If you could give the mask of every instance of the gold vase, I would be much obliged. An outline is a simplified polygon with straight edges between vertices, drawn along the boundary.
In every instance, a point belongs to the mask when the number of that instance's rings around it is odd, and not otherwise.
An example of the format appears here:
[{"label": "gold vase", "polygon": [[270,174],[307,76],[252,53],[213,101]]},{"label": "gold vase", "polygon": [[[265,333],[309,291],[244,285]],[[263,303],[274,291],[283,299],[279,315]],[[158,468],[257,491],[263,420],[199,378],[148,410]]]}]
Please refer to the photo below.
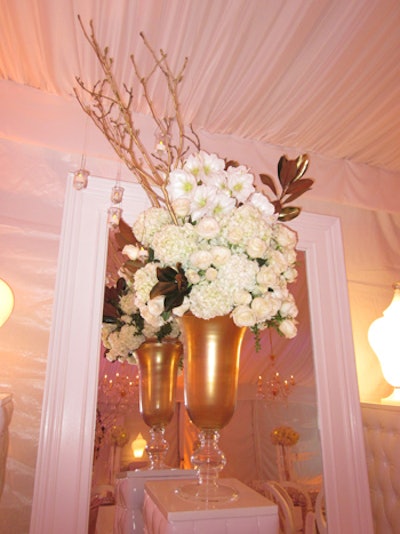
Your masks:
[{"label": "gold vase", "polygon": [[198,474],[197,483],[184,486],[178,491],[184,498],[210,502],[231,500],[237,497],[235,490],[218,482],[219,474],[226,464],[226,459],[218,444],[219,438],[219,430],[226,426],[233,416],[236,406],[241,344],[246,331],[245,327],[237,327],[229,316],[222,316],[207,320],[201,319],[189,314],[180,319],[184,348],[184,386],[185,404],[189,417],[199,430],[199,444],[191,456],[191,461]]},{"label": "gold vase", "polygon": [[149,469],[163,469],[168,467],[165,462],[165,458],[168,451],[168,444],[164,436],[166,427],[174,415],[177,374],[180,359],[182,355],[182,346],[180,342],[175,340],[165,340],[161,342],[149,340],[142,344],[136,352],[139,376],[139,404],[140,412],[146,425],[150,427],[150,440],[146,447],[150,462]]}]

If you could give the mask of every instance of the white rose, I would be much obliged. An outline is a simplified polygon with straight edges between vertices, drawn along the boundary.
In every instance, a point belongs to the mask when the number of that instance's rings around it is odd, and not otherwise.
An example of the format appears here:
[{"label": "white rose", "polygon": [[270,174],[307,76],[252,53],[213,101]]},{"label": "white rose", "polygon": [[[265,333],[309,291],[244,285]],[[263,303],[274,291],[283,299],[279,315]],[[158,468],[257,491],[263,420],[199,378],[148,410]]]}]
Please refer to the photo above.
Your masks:
[{"label": "white rose", "polygon": [[262,258],[266,252],[267,246],[264,240],[261,239],[257,237],[250,239],[248,243],[247,244],[246,251],[250,258]]},{"label": "white rose", "polygon": [[280,308],[280,312],[283,317],[296,317],[298,314],[298,309],[295,303],[294,299],[292,295],[290,295],[289,298],[283,301]]},{"label": "white rose", "polygon": [[199,283],[200,279],[200,277],[197,271],[193,269],[188,269],[185,271],[185,275],[188,281],[191,285]]},{"label": "white rose", "polygon": [[164,302],[165,296],[161,295],[149,300],[148,305],[148,309],[150,313],[154,316],[159,316],[163,313],[164,309]]},{"label": "white rose", "polygon": [[136,260],[139,258],[140,248],[133,245],[125,245],[122,251],[123,254],[127,256],[130,260]]},{"label": "white rose", "polygon": [[177,199],[173,201],[172,205],[174,212],[177,217],[184,218],[189,215],[190,211],[190,200],[187,198],[183,197]]},{"label": "white rose", "polygon": [[233,297],[233,301],[235,306],[244,305],[249,305],[252,299],[251,293],[245,290],[241,289],[234,291]]},{"label": "white rose", "polygon": [[232,317],[235,324],[240,327],[250,327],[255,325],[257,321],[255,313],[249,307],[244,305],[240,305],[235,308],[232,313]]},{"label": "white rose", "polygon": [[212,261],[212,256],[210,252],[208,251],[199,250],[194,252],[193,252],[190,257],[190,261],[193,266],[199,269],[205,270],[206,269],[211,265]]},{"label": "white rose", "polygon": [[150,311],[148,307],[149,306],[141,306],[140,309],[140,313],[144,320],[154,327],[157,328],[161,327],[164,323],[164,322],[163,318],[159,315],[153,315]]},{"label": "white rose", "polygon": [[228,241],[233,244],[238,244],[242,241],[244,233],[243,234],[243,229],[238,226],[239,225],[232,225],[228,228],[227,237]]},{"label": "white rose", "polygon": [[287,319],[283,321],[282,321],[279,326],[279,331],[283,334],[285,338],[290,339],[294,338],[297,334],[297,329],[294,321]]},{"label": "white rose", "polygon": [[278,278],[275,272],[268,266],[262,266],[256,276],[257,283],[265,287],[274,287],[278,282]]},{"label": "white rose", "polygon": [[219,234],[220,227],[217,221],[214,217],[205,217],[200,220],[196,227],[197,233],[202,237],[207,239],[211,239],[215,237]]},{"label": "white rose", "polygon": [[208,281],[212,281],[216,280],[217,276],[218,276],[218,272],[215,268],[211,267],[210,267],[206,270],[205,277]]},{"label": "white rose", "polygon": [[284,276],[287,282],[290,283],[295,281],[297,277],[298,273],[296,269],[294,268],[289,268],[284,272]]},{"label": "white rose", "polygon": [[217,267],[224,265],[229,259],[231,255],[231,251],[227,248],[219,246],[214,246],[210,251],[210,252],[212,256],[212,264],[216,266]]},{"label": "white rose", "polygon": [[292,230],[286,226],[281,224],[276,224],[274,228],[276,235],[276,239],[281,247],[295,247],[297,243],[297,234]]},{"label": "white rose", "polygon": [[256,314],[257,322],[263,322],[269,320],[274,314],[276,308],[274,305],[273,299],[258,297],[253,300],[251,304],[251,308],[254,312]]}]

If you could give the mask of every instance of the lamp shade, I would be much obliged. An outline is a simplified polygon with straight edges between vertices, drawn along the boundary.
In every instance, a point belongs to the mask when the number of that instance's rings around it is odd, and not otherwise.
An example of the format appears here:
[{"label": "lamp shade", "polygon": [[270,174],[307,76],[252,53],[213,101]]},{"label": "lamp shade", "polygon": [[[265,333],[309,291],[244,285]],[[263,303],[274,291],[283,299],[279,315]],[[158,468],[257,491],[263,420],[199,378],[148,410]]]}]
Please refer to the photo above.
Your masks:
[{"label": "lamp shade", "polygon": [[4,280],[0,279],[0,327],[6,322],[10,315],[13,309],[14,305],[14,296],[12,291],[8,284]]},{"label": "lamp shade", "polygon": [[400,402],[400,282],[393,284],[394,292],[393,300],[387,309],[383,311],[383,316],[375,320],[371,325],[368,332],[368,340],[372,349],[373,349],[379,360],[381,365],[383,376],[388,383],[395,388],[393,394],[384,400],[391,401]]},{"label": "lamp shade", "polygon": [[132,451],[134,458],[139,459],[137,458],[142,458],[147,444],[146,440],[143,437],[141,433],[139,433],[136,438],[132,443]]}]

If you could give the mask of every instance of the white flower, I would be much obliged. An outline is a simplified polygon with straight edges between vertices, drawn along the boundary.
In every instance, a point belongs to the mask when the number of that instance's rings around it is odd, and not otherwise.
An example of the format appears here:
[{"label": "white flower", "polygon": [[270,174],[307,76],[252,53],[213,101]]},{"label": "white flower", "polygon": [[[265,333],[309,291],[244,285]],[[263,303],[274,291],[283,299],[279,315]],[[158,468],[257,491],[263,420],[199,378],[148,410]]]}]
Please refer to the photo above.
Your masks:
[{"label": "white flower", "polygon": [[197,183],[195,177],[184,169],[174,169],[169,175],[167,189],[168,194],[171,200],[173,201],[179,198],[190,198],[197,187]]},{"label": "white flower", "polygon": [[206,271],[205,276],[206,280],[211,281],[212,281],[216,280],[218,275],[218,271],[214,268],[213,267],[209,267]]},{"label": "white flower", "polygon": [[260,269],[256,276],[256,280],[262,292],[266,292],[270,289],[274,289],[279,286],[280,280],[279,273],[276,273],[275,269],[270,265],[263,265]]},{"label": "white flower", "polygon": [[201,282],[197,285],[193,286],[189,296],[190,304],[190,309],[195,316],[205,319],[209,319],[217,316],[226,315],[231,311],[231,304],[230,299],[226,297],[226,292],[220,284],[218,280],[211,282]]},{"label": "white flower", "polygon": [[213,188],[208,186],[202,185],[197,188],[193,196],[191,206],[191,217],[194,222],[205,216],[212,213],[215,205],[215,192]]},{"label": "white flower", "polygon": [[266,217],[270,217],[274,215],[275,210],[274,206],[265,195],[259,192],[256,192],[251,195],[249,202],[258,209],[259,209],[262,214]]},{"label": "white flower", "polygon": [[194,267],[201,270],[205,270],[211,265],[212,259],[212,255],[209,251],[203,250],[197,250],[190,255],[190,264]]},{"label": "white flower", "polygon": [[172,203],[172,207],[177,217],[182,219],[186,217],[190,214],[190,203],[191,205],[190,199],[185,197],[175,199]]},{"label": "white flower", "polygon": [[132,314],[136,311],[135,296],[133,292],[128,292],[128,293],[120,297],[119,302],[119,306],[123,312],[124,313],[128,315]]},{"label": "white flower", "polygon": [[166,226],[158,233],[154,236],[151,242],[151,246],[154,251],[155,258],[164,263],[174,266],[178,263],[186,264],[191,253],[193,253],[198,247],[195,227],[189,224],[185,224],[182,226],[178,226],[171,224]]},{"label": "white flower", "polygon": [[280,313],[282,317],[286,317],[295,318],[298,314],[298,309],[295,303],[295,301],[293,296],[294,295],[288,294],[284,301],[282,303],[280,307]]},{"label": "white flower", "polygon": [[167,210],[162,208],[156,208],[152,207],[141,213],[133,224],[133,232],[137,239],[146,247],[150,246],[151,241],[154,235],[162,229],[166,225],[172,223],[171,217]]},{"label": "white flower", "polygon": [[212,264],[217,267],[224,265],[229,259],[231,255],[231,253],[230,249],[225,247],[219,246],[215,246],[210,249],[210,252],[212,256]]},{"label": "white flower", "polygon": [[185,271],[185,275],[189,283],[193,285],[199,283],[201,279],[199,273],[194,269],[188,269]]},{"label": "white flower", "polygon": [[214,206],[212,210],[212,214],[216,217],[220,218],[229,213],[235,208],[236,202],[234,198],[226,194],[227,193],[217,192],[214,197]]},{"label": "white flower", "polygon": [[247,201],[248,197],[253,193],[255,189],[253,184],[254,182],[254,176],[248,172],[248,171],[243,165],[238,167],[229,167],[228,172],[228,187],[231,192],[232,196],[236,198],[239,203],[243,203]]},{"label": "white flower", "polygon": [[297,234],[292,230],[286,226],[282,224],[275,224],[274,227],[274,236],[276,240],[280,247],[295,247],[297,243]]},{"label": "white flower", "polygon": [[[179,317],[189,311],[194,315],[204,319],[231,314],[236,325],[262,329],[274,325],[285,337],[293,337],[296,332],[295,318],[298,312],[294,299],[286,286],[297,278],[296,263],[297,234],[279,222],[273,205],[266,196],[256,190],[254,177],[245,166],[225,168],[225,161],[216,155],[201,151],[178,163],[180,167],[171,171],[168,177],[167,191],[176,217],[175,224],[166,208],[150,208],[139,216],[133,227],[134,232],[140,243],[153,252],[154,258],[134,274],[133,290],[136,296],[134,301],[146,323],[146,335],[163,324],[165,296],[150,299],[150,292],[157,283],[156,268],[176,268],[178,263],[187,281],[182,278],[183,288],[188,290],[180,306],[173,309],[171,317]],[[134,247],[125,251],[132,260],[140,259],[140,248]],[[133,322],[128,312],[121,320],[128,325]],[[132,302],[128,299],[123,304],[129,313],[132,308]]]},{"label": "white flower", "polygon": [[247,254],[252,258],[263,258],[265,253],[267,249],[267,245],[265,241],[257,237],[254,237],[248,241],[246,249]]},{"label": "white flower", "polygon": [[133,287],[135,294],[135,301],[137,306],[139,307],[147,302],[150,298],[150,294],[151,290],[158,281],[156,273],[157,265],[154,263],[148,263],[142,268],[137,270],[135,274],[134,279]]},{"label": "white flower", "polygon": [[257,321],[255,312],[249,307],[244,305],[240,305],[235,308],[232,313],[232,317],[235,324],[240,327],[251,327],[255,325]]},{"label": "white flower", "polygon": [[162,295],[156,297],[151,299],[148,303],[148,309],[151,315],[155,316],[159,316],[163,313],[164,309],[164,303],[165,297]]},{"label": "white flower", "polygon": [[274,315],[279,307],[274,303],[273,299],[268,297],[257,297],[253,300],[251,304],[251,308],[254,312],[256,314],[257,322],[264,322],[270,320]]},{"label": "white flower", "polygon": [[127,256],[131,260],[137,260],[139,256],[139,251],[140,251],[139,247],[132,245],[125,245],[123,248],[122,253]]},{"label": "white flower", "polygon": [[247,291],[242,289],[239,289],[233,292],[233,302],[235,306],[243,305],[247,305],[251,303],[252,299],[252,297],[251,293]]},{"label": "white flower", "polygon": [[297,329],[294,321],[287,319],[283,321],[282,321],[279,326],[279,331],[283,334],[285,338],[291,339],[295,337],[297,333]]},{"label": "white flower", "polygon": [[201,150],[197,155],[188,157],[185,163],[184,168],[196,177],[198,182],[201,181],[212,180],[223,172],[225,167],[225,161],[217,156],[216,154],[209,154]]},{"label": "white flower", "polygon": [[196,226],[196,230],[199,236],[204,238],[209,239],[213,238],[219,234],[220,228],[219,224],[214,217],[203,217]]}]

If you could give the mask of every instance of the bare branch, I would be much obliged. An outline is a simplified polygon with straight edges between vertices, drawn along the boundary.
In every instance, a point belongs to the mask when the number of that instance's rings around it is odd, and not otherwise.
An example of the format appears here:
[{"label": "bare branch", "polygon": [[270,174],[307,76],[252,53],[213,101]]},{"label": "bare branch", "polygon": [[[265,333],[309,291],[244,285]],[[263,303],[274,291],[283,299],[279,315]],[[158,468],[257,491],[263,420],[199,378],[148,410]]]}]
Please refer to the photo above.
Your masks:
[{"label": "bare branch", "polygon": [[[75,95],[83,110],[104,135],[120,159],[133,174],[148,196],[153,206],[165,205],[171,214],[173,221],[178,223],[167,192],[168,175],[170,171],[178,166],[191,145],[200,150],[199,138],[190,124],[190,131],[186,132],[179,101],[178,88],[183,79],[187,63],[187,57],[176,75],[169,66],[167,55],[161,50],[157,55],[142,33],[140,35],[153,60],[153,67],[143,76],[133,54],[130,57],[138,87],[142,90],[152,118],[165,142],[162,154],[147,149],[140,137],[140,131],[135,125],[133,105],[136,92],[124,82],[120,82],[116,79],[113,69],[113,59],[110,55],[108,47],[101,48],[95,34],[93,20],[89,22],[90,31],[86,30],[79,15],[79,22],[84,35],[91,47],[101,68],[103,77],[90,87],[79,77],[75,77],[78,86],[74,88]],[[172,116],[164,116],[158,112],[150,95],[149,82],[159,70],[166,81],[168,96],[173,108]],[[177,126],[172,133],[172,125]],[[185,148],[185,141],[189,144]]]}]

